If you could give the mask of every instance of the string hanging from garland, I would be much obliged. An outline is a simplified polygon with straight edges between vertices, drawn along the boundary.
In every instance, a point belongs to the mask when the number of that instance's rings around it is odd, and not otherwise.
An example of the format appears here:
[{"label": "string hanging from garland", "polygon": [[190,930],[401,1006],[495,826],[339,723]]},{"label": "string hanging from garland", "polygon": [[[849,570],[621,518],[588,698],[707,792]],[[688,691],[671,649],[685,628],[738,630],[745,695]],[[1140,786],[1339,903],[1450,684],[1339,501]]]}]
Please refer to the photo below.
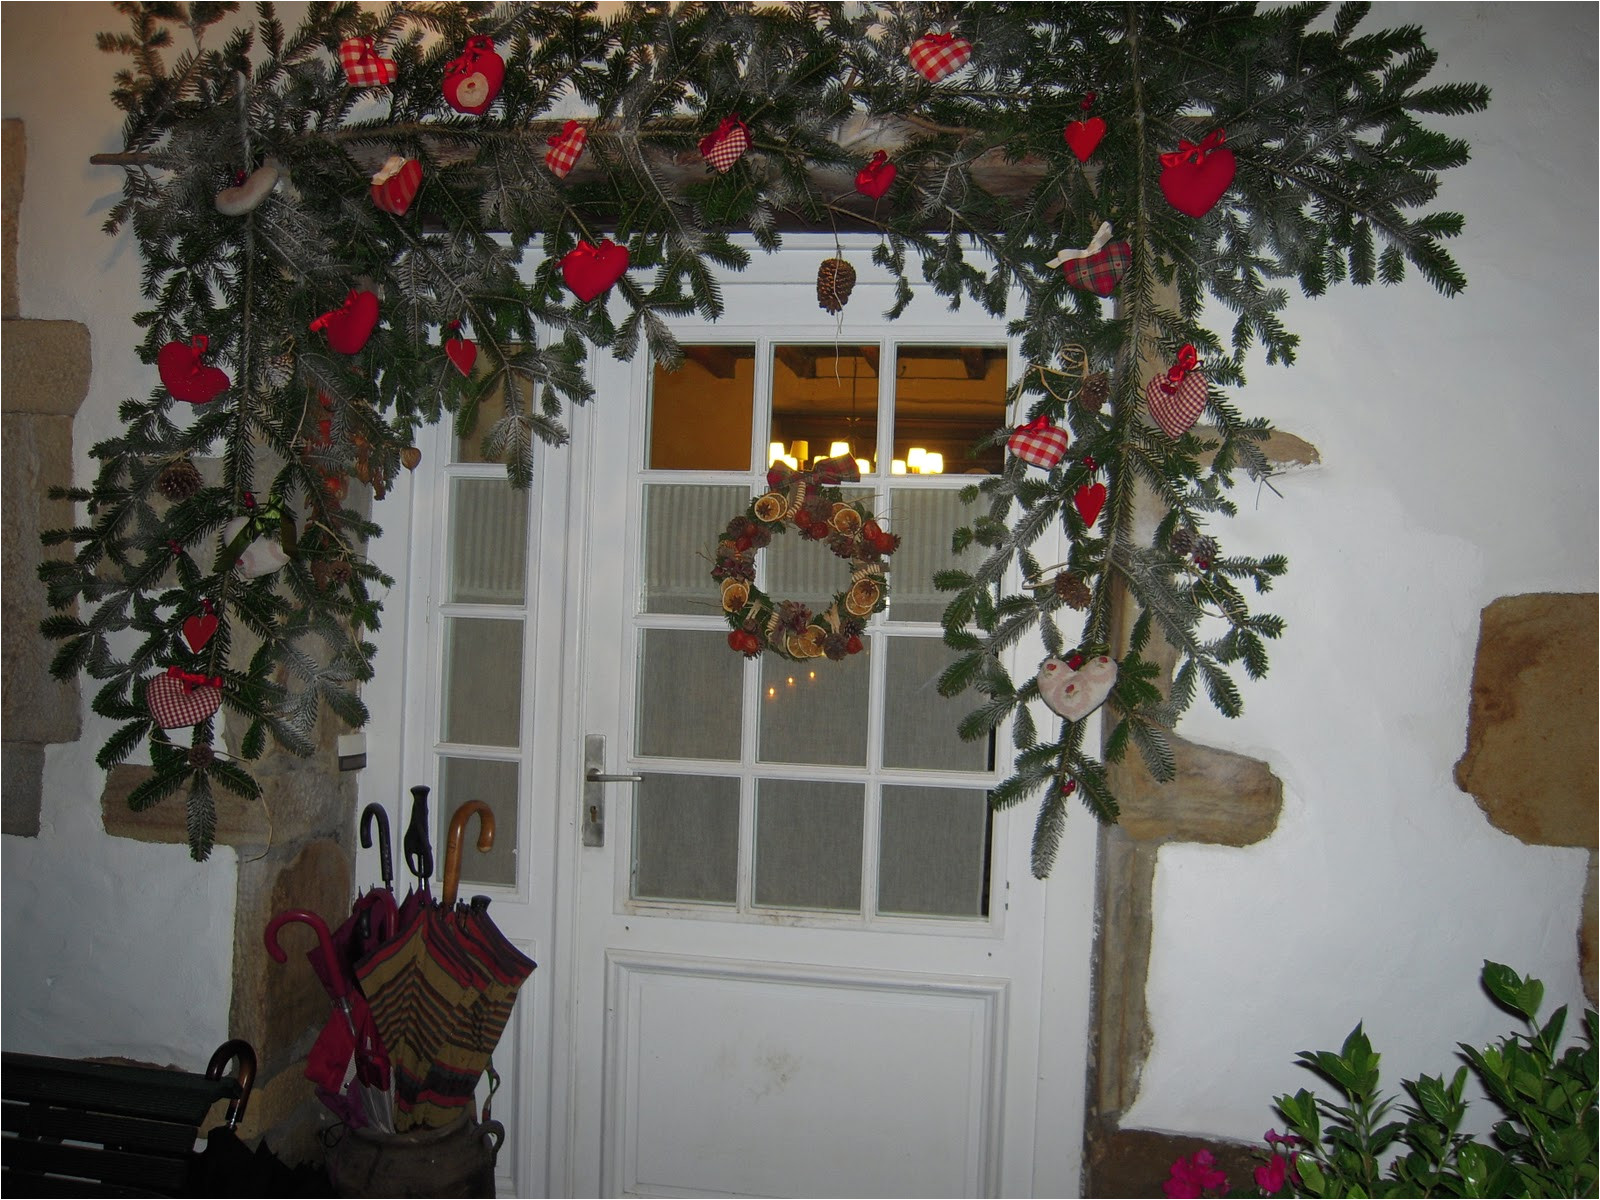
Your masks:
[{"label": "string hanging from garland", "polygon": [[[96,158],[125,172],[107,231],[131,235],[144,259],[142,334],[150,388],[121,405],[122,431],[95,446],[96,479],[58,492],[81,505],[78,525],[46,536],[75,555],[43,564],[57,674],[94,680],[93,710],[114,725],[97,758],[105,768],[144,752],[154,769],[128,800],[136,808],[184,795],[194,856],[211,850],[214,788],[259,797],[251,766],[273,744],[309,754],[323,713],[360,727],[385,579],[364,552],[381,530],[366,511],[417,458],[415,431],[445,418],[470,432],[492,392],[504,397],[479,450],[527,487],[538,447],[564,444],[566,407],[595,399],[584,368],[593,348],[680,363],[666,317],[723,315],[718,277],[780,247],[786,230],[870,229],[899,316],[920,287],[1009,318],[1027,369],[1008,399],[1024,424],[1001,473],[963,491],[974,515],[951,544],[982,551],[973,569],[943,572],[947,696],[978,695],[964,737],[1010,728],[1015,768],[992,792],[998,806],[1041,796],[1033,869],[1048,872],[1070,795],[1107,821],[1117,814],[1103,767],[1135,748],[1158,779],[1174,769],[1166,734],[1200,690],[1230,716],[1243,706],[1233,670],[1258,678],[1283,621],[1250,605],[1287,566],[1282,555],[1234,556],[1219,546],[1236,474],[1262,476],[1267,423],[1234,407],[1248,355],[1291,363],[1287,280],[1312,297],[1336,283],[1398,283],[1410,269],[1447,295],[1466,284],[1443,244],[1464,221],[1432,206],[1442,172],[1466,160],[1468,147],[1423,122],[1484,107],[1481,86],[1427,81],[1436,60],[1417,28],[1366,33],[1367,5],[1320,6],[993,4],[625,5],[604,20],[585,4],[398,4],[378,9],[312,4],[292,31],[267,4],[242,18],[233,4],[123,5],[129,26],[100,44],[125,59],[111,93],[126,118],[123,151]],[[838,657],[887,596],[892,539],[874,538],[871,512],[815,479],[783,481],[731,524],[716,566],[735,650]],[[820,617],[762,595],[748,576],[756,542],[793,526],[849,563],[849,584]],[[1086,745],[1087,715],[1055,691],[1077,660],[1093,677],[1104,742]],[[1069,560],[1045,583],[1031,547],[1052,527],[1070,539]],[[1152,542],[1134,538],[1134,500],[1147,483],[1166,509]],[[1122,588],[1143,612],[1126,643],[1111,647],[1111,596]],[[1032,632],[1057,668],[1011,670],[1012,647]],[[836,266],[818,277],[819,304],[843,307],[850,277]],[[1179,651],[1169,693],[1146,649],[1159,636]],[[182,634],[197,611],[218,622],[198,646]]]}]

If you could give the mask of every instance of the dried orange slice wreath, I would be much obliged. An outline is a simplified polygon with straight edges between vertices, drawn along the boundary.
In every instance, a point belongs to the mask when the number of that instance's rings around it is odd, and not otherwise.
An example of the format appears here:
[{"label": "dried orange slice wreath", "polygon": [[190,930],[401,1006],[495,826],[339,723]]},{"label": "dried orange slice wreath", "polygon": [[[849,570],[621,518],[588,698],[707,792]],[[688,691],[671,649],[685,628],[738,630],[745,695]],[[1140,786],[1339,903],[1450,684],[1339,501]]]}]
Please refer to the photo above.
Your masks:
[{"label": "dried orange slice wreath", "polygon": [[[899,546],[899,536],[886,532],[863,502],[844,500],[838,484],[860,480],[854,461],[841,458],[821,461],[808,471],[796,472],[777,463],[768,473],[769,490],[755,498],[745,513],[731,519],[718,542],[712,576],[720,585],[721,605],[730,626],[729,647],[753,658],[769,651],[791,662],[823,657],[838,661],[861,651],[867,618],[886,607],[889,595],[886,562]],[[776,601],[755,585],[755,554],[792,523],[806,541],[823,542],[832,553],[850,563],[850,583],[822,613],[815,613],[798,601]]]}]

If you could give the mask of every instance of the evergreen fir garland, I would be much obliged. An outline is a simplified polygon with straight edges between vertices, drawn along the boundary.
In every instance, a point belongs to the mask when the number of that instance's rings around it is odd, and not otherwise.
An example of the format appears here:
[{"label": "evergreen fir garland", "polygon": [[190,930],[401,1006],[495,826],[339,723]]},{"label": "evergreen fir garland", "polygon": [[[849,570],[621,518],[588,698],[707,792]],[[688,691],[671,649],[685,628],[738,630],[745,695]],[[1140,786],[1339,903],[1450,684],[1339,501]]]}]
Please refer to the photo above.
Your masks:
[{"label": "evergreen fir garland", "polygon": [[[1412,268],[1446,296],[1466,283],[1440,242],[1461,231],[1459,214],[1429,211],[1441,171],[1466,161],[1467,145],[1426,128],[1418,118],[1481,110],[1488,92],[1474,84],[1423,85],[1436,60],[1416,28],[1358,34],[1367,4],[1287,6],[1165,4],[629,5],[607,22],[583,4],[314,5],[292,33],[264,3],[251,22],[225,30],[233,4],[119,4],[131,27],[100,44],[131,59],[112,92],[125,117],[124,191],[107,231],[132,230],[145,261],[142,358],[201,335],[232,388],[192,410],[159,386],[122,404],[123,433],[93,448],[101,468],[92,487],[60,491],[85,506],[87,523],[46,538],[78,545],[73,560],[45,563],[57,675],[95,679],[94,711],[121,723],[98,755],[108,768],[147,743],[154,773],[129,799],[136,808],[187,791],[191,853],[209,853],[214,788],[259,796],[247,765],[275,741],[306,754],[324,709],[358,727],[384,580],[362,553],[379,528],[345,501],[348,475],[371,481],[380,499],[420,426],[452,416],[465,431],[491,388],[507,400],[483,447],[526,487],[537,443],[562,444],[564,407],[593,399],[583,368],[591,347],[680,361],[664,317],[724,311],[712,270],[746,266],[740,232],[775,251],[786,228],[867,227],[882,235],[874,260],[896,278],[895,317],[909,304],[914,273],[950,300],[1000,315],[1015,291],[1012,327],[1029,362],[1053,371],[1067,345],[1083,348],[1094,385],[1078,404],[1030,368],[1011,399],[1072,429],[1072,456],[1042,476],[1017,460],[967,493],[983,507],[953,543],[988,551],[976,570],[943,572],[945,641],[959,653],[939,687],[983,698],[962,729],[976,739],[1010,720],[1017,767],[993,794],[1002,807],[1044,790],[1033,866],[1047,873],[1074,792],[1103,820],[1117,815],[1102,764],[1135,748],[1158,779],[1174,769],[1166,734],[1200,689],[1228,716],[1242,707],[1232,668],[1259,678],[1282,620],[1252,612],[1244,590],[1266,591],[1286,561],[1213,554],[1202,571],[1182,545],[1234,510],[1227,494],[1236,474],[1263,475],[1266,422],[1241,415],[1230,399],[1250,350],[1290,363],[1297,340],[1281,321],[1291,279],[1310,297],[1339,281],[1396,283]],[[1052,656],[1107,651],[1114,589],[1125,588],[1142,611],[1108,705],[1103,749],[1085,746],[1083,720],[1042,731],[1029,707],[1037,685],[1011,679],[1004,653],[1036,628]],[[1239,168],[1224,198],[1198,220],[1174,210],[1158,187],[1160,156],[1222,128]],[[1144,421],[1140,363],[1171,360],[1183,344],[1196,346],[1209,382],[1204,425],[1173,440]],[[214,717],[176,746],[145,707],[145,682],[170,666],[220,679],[236,740],[219,749]],[[1071,287],[1046,263],[1061,245],[1083,245],[1105,219],[1132,248],[1114,303]],[[507,67],[502,92],[484,116],[462,116],[443,102],[445,68],[473,36],[491,37]],[[561,285],[562,255],[606,235],[627,248],[632,266],[607,296],[581,304]],[[335,354],[311,325],[359,286],[381,295],[381,323],[358,355]],[[845,151],[840,130],[866,120],[892,154],[899,180],[881,201],[865,204],[849,185],[865,156]],[[592,109],[582,161],[565,179],[544,165],[553,105],[572,94]],[[421,190],[404,217],[381,210],[367,197],[371,173],[392,153],[423,163]],[[959,32],[974,48],[963,70],[932,83],[912,69],[906,49],[929,31]],[[1031,546],[1057,521],[1070,533],[1073,586],[1007,590],[1008,579],[1040,573]],[[736,111],[751,130],[751,148],[724,174],[704,169],[695,145]],[[366,36],[398,69],[390,87],[348,87],[338,48]],[[242,217],[219,213],[214,197],[271,159],[288,180]],[[291,558],[280,572],[247,579],[234,567],[246,535],[277,537]],[[1086,163],[1062,139],[1090,91],[1108,131]],[[1092,531],[1070,504],[1090,455],[1105,477],[1108,505]],[[1150,486],[1168,509],[1152,545],[1134,544],[1136,487]],[[453,328],[477,342],[482,370],[464,376],[442,351]],[[1145,652],[1158,635],[1180,652],[1169,696]],[[221,625],[197,650],[179,628],[209,600]],[[986,172],[1002,162],[1030,181],[1024,191],[986,190]],[[1235,314],[1225,338],[1201,323],[1208,297]],[[198,488],[178,463],[215,464]],[[223,527],[244,516],[247,530],[224,544]]]}]

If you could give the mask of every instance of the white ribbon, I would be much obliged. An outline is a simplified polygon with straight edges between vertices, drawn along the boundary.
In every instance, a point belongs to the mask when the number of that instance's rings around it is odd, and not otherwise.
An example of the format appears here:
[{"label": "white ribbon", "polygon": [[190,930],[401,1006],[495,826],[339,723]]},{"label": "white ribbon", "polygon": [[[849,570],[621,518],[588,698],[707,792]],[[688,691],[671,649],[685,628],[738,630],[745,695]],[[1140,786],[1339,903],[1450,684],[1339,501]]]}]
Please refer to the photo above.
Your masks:
[{"label": "white ribbon", "polygon": [[1089,246],[1084,249],[1064,249],[1046,264],[1051,268],[1063,266],[1067,263],[1092,256],[1100,251],[1113,237],[1112,225],[1108,222],[1102,222]]}]

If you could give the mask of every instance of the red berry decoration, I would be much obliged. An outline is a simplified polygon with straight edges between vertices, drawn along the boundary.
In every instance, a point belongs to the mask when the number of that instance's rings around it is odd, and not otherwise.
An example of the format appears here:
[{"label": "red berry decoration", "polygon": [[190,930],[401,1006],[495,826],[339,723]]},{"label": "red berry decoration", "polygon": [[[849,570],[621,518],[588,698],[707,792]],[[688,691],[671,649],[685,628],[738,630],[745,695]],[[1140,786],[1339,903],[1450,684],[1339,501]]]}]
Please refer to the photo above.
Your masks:
[{"label": "red berry decoration", "polygon": [[1196,218],[1204,216],[1220,199],[1234,179],[1236,168],[1235,155],[1225,147],[1225,131],[1219,127],[1197,145],[1181,139],[1178,151],[1161,155],[1162,171],[1159,182],[1164,195],[1172,206],[1186,215]]}]

